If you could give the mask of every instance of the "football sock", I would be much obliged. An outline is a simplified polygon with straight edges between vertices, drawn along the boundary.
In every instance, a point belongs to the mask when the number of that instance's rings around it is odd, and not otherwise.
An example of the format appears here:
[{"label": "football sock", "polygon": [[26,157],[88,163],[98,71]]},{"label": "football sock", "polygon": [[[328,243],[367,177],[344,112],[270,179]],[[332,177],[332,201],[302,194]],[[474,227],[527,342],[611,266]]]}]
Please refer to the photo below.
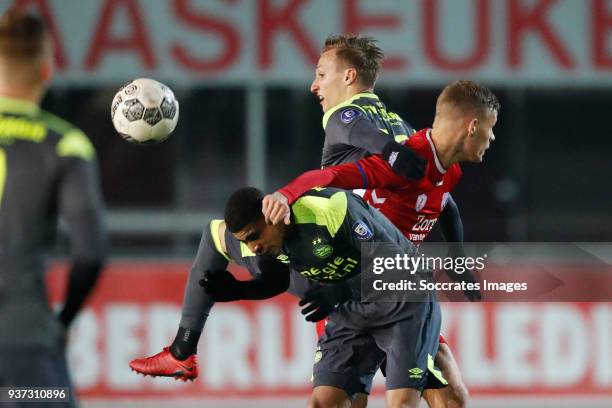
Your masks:
[{"label": "football sock", "polygon": [[200,338],[201,332],[181,327],[179,327],[177,334],[170,348],[170,352],[176,359],[180,360],[184,360],[192,355],[197,353],[197,344]]}]

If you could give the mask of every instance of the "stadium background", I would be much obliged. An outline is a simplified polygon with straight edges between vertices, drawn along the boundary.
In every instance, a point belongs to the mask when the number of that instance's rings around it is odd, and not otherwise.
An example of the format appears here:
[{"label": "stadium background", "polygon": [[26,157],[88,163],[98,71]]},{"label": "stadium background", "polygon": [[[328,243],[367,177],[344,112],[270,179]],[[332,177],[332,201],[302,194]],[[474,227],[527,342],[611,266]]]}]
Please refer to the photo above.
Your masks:
[{"label": "stadium background", "polygon": [[[356,32],[376,36],[389,57],[376,90],[387,105],[418,129],[432,124],[436,95],[447,82],[462,77],[490,84],[502,102],[495,141],[482,166],[464,165],[465,176],[454,195],[462,211],[467,241],[612,241],[612,223],[610,178],[612,85],[612,1],[602,0],[427,0],[419,1],[197,0],[0,0],[2,10],[13,4],[39,11],[50,21],[56,43],[57,78],[43,106],[77,124],[90,136],[98,151],[112,241],[112,260],[93,298],[71,334],[70,355],[74,378],[85,406],[221,406],[302,406],[308,394],[315,332],[300,319],[294,300],[286,296],[266,302],[216,306],[199,347],[204,372],[194,384],[144,379],[128,371],[129,359],[159,351],[175,334],[184,281],[205,221],[220,216],[224,199],[237,187],[249,184],[272,190],[305,170],[318,167],[322,138],[320,107],[308,90],[320,45],[329,33]],[[446,332],[477,406],[612,405],[612,306],[608,303],[524,303],[468,304],[444,304]],[[128,144],[114,132],[110,119],[110,102],[119,85],[134,77],[152,77],[172,86],[181,104],[179,124],[171,139],[157,146],[141,147]],[[51,299],[60,299],[65,272],[60,255],[49,276]],[[58,253],[65,253],[67,245],[62,241]]]}]

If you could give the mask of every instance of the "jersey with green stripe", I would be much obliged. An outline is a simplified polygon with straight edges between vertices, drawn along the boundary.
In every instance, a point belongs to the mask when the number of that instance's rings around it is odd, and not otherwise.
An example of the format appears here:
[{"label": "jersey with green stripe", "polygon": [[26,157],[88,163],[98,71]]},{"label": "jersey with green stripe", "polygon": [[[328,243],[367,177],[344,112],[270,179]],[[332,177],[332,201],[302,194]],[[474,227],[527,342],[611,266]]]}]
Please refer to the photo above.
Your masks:
[{"label": "jersey with green stripe", "polygon": [[416,131],[398,115],[388,110],[382,101],[374,93],[362,93],[354,96],[348,100],[332,108],[325,113],[323,119],[323,127],[325,131],[325,139],[322,154],[321,167],[326,167],[343,163],[356,161],[371,154],[380,154],[384,146],[390,141],[402,142]]},{"label": "jersey with green stripe", "polygon": [[52,321],[48,307],[44,281],[45,255],[54,247],[59,215],[63,216],[68,227],[73,261],[86,261],[98,258],[103,251],[104,240],[100,230],[102,205],[96,166],[94,149],[86,136],[74,126],[26,101],[0,98],[0,299],[6,299],[9,310],[0,305],[0,325],[8,335],[0,335],[0,344],[6,344],[13,339],[24,344],[38,344],[52,338]]},{"label": "jersey with green stripe", "polygon": [[395,245],[398,254],[414,254],[416,249],[393,224],[376,210],[368,205],[361,197],[347,191],[331,188],[310,190],[292,204],[291,209],[293,228],[285,240],[283,251],[288,257],[290,268],[309,279],[324,282],[334,283],[352,278],[361,272],[361,243],[374,242],[387,242]]}]

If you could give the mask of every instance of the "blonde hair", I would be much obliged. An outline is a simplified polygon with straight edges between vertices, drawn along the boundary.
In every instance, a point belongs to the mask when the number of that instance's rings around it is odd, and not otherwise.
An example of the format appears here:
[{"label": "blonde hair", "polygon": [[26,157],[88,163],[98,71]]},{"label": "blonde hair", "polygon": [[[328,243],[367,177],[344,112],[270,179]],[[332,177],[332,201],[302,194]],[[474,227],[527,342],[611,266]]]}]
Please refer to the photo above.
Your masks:
[{"label": "blonde hair", "polygon": [[365,86],[373,86],[378,76],[384,55],[381,49],[376,44],[378,41],[370,37],[362,37],[358,35],[333,35],[326,38],[322,52],[336,49],[336,56],[344,61],[351,67],[357,71],[357,79]]},{"label": "blonde hair", "polygon": [[498,99],[490,89],[473,81],[467,80],[458,80],[446,86],[438,98],[439,102],[448,102],[460,108],[474,110],[483,110],[490,109],[499,112],[501,107]]}]

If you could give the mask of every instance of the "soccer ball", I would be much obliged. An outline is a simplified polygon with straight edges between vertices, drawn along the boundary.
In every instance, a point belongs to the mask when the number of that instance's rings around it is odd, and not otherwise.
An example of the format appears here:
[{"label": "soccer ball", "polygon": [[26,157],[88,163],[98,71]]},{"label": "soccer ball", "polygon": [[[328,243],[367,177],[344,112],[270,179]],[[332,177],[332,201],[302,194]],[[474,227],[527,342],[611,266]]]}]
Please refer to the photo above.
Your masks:
[{"label": "soccer ball", "polygon": [[158,143],[166,139],[175,128],[179,117],[179,104],[170,88],[155,80],[146,78],[140,78],[129,82],[120,88],[113,99],[111,107],[111,116],[113,124],[118,133],[127,141],[137,144],[151,144]]}]

